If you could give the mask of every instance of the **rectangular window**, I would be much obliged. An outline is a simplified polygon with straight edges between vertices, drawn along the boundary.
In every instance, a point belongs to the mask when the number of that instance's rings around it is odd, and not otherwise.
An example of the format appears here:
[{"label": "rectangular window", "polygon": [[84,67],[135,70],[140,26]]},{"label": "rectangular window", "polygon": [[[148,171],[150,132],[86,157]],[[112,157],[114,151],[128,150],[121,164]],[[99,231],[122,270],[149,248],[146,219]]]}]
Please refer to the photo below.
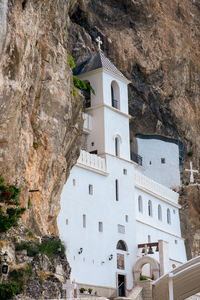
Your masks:
[{"label": "rectangular window", "polygon": [[125,220],[128,224],[128,215],[125,215]]},{"label": "rectangular window", "polygon": [[87,215],[83,214],[83,228],[86,228],[86,216]]},{"label": "rectangular window", "polygon": [[127,175],[127,169],[123,169],[123,174],[126,175]]},{"label": "rectangular window", "polygon": [[116,202],[117,201],[119,200],[119,196],[118,185],[118,181],[116,178],[115,183],[115,192],[116,196],[115,194],[116,198]]},{"label": "rectangular window", "polygon": [[89,194],[92,195],[93,195],[93,185],[89,184]]},{"label": "rectangular window", "polygon": [[118,233],[122,233],[125,234],[125,226],[123,225],[118,224]]},{"label": "rectangular window", "polygon": [[103,232],[103,222],[99,222],[98,224],[99,232]]},{"label": "rectangular window", "polygon": [[76,180],[74,178],[73,180],[73,186],[77,185],[76,184]]},{"label": "rectangular window", "polygon": [[167,163],[166,162],[165,158],[161,158],[161,163],[163,164]]},{"label": "rectangular window", "polygon": [[66,225],[70,224],[69,223],[69,220],[67,218],[66,220]]}]

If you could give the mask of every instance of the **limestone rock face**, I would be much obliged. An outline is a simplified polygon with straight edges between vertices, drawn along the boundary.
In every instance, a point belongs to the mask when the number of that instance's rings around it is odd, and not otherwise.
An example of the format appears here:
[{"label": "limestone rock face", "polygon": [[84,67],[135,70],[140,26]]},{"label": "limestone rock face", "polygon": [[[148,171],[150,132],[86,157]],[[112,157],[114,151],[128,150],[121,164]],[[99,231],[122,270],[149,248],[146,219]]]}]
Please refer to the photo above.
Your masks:
[{"label": "limestone rock face", "polygon": [[59,203],[60,193],[72,167],[79,155],[79,139],[82,129],[82,100],[80,96],[76,98],[70,93],[73,89],[72,75],[68,60],[68,30],[69,24],[68,11],[70,4],[73,8],[74,1],[56,0],[0,0],[0,24],[1,28],[0,59],[0,176],[4,177],[7,183],[16,185],[21,188],[20,200],[27,209],[23,220],[25,224],[38,234],[57,233],[56,218],[60,208]]},{"label": "limestone rock face", "polygon": [[[129,106],[132,117],[131,132],[132,138],[136,133],[153,134],[159,134],[179,139],[186,145],[186,152],[194,152],[190,159],[186,154],[183,169],[189,168],[189,160],[192,160],[195,169],[200,167],[199,155],[200,151],[200,119],[199,115],[200,107],[200,42],[200,5],[198,0],[185,0],[181,1],[167,0],[125,0],[121,1],[109,0],[103,1],[81,0],[69,11],[72,22],[70,29],[70,50],[78,62],[95,51],[97,47],[94,39],[99,35],[103,41],[103,51],[111,60],[131,81],[129,88]],[[189,174],[184,171],[183,176],[183,182],[189,181]],[[191,239],[198,233],[193,231]],[[189,218],[193,218],[191,213],[189,211]],[[199,196],[194,197],[200,202]]]}]

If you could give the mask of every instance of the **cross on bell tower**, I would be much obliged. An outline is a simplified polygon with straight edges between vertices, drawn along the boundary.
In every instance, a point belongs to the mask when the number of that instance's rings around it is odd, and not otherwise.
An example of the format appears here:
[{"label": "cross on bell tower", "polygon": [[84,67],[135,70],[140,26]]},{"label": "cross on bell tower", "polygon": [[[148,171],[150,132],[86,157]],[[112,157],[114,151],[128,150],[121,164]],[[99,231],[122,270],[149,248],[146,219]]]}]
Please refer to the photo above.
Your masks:
[{"label": "cross on bell tower", "polygon": [[103,44],[103,42],[101,40],[100,36],[98,36],[95,41],[97,42],[98,46],[98,50],[101,51],[101,44]]}]

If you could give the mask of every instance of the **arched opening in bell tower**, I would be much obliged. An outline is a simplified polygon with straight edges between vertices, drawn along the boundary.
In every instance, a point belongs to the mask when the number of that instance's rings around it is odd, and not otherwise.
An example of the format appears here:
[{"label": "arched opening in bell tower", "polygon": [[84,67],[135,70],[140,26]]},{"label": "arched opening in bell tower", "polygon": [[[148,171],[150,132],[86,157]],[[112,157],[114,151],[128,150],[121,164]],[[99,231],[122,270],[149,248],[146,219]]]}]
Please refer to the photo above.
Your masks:
[{"label": "arched opening in bell tower", "polygon": [[115,109],[120,109],[120,92],[119,87],[116,81],[112,81],[111,86],[111,99],[112,107],[117,108]]}]

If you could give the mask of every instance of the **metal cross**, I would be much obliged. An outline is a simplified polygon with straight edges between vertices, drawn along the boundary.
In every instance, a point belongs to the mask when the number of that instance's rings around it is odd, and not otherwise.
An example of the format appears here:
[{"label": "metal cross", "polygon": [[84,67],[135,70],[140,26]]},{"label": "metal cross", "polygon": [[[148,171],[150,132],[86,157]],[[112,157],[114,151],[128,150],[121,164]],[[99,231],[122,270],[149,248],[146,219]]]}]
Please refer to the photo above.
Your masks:
[{"label": "metal cross", "polygon": [[96,41],[98,45],[98,50],[101,51],[101,44],[103,44],[103,41],[102,43],[101,39],[99,35],[96,39]]},{"label": "metal cross", "polygon": [[184,170],[190,172],[190,183],[194,183],[194,173],[199,173],[198,170],[193,170],[192,166],[192,162],[190,162],[190,169],[186,169]]}]

